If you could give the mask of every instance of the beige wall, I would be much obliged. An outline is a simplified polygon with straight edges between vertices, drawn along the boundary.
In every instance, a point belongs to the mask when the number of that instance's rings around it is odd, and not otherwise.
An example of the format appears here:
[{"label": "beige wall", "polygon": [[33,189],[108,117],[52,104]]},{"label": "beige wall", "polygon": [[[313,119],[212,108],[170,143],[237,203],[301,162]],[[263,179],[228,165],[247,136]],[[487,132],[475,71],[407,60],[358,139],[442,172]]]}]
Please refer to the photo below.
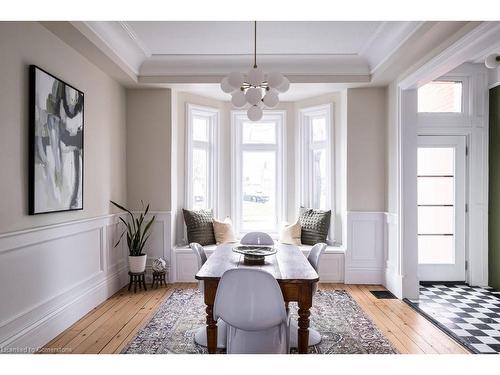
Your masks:
[{"label": "beige wall", "polygon": [[386,140],[387,124],[386,113],[387,109],[385,88],[356,88],[347,90],[347,211],[386,211]]},{"label": "beige wall", "polygon": [[388,87],[386,91],[387,97],[387,118],[386,141],[386,178],[387,188],[386,195],[387,211],[394,214],[398,214],[398,171],[399,167],[398,154],[398,144],[399,134],[397,118],[398,109],[397,92],[397,84],[393,81]]},{"label": "beige wall", "polygon": [[[120,85],[74,50],[51,33],[37,22],[0,22],[0,111],[1,115],[0,132],[0,149],[2,153],[0,160],[0,233],[97,216],[109,213],[111,209],[109,203],[110,198],[122,201],[126,200],[125,129],[125,91]],[[29,64],[35,64],[76,87],[85,93],[85,116],[84,141],[85,145],[84,166],[84,210],[61,213],[55,213],[32,216],[27,215],[28,204],[28,69]]]},{"label": "beige wall", "polygon": [[149,203],[152,211],[170,211],[171,205],[171,89],[128,89],[127,94],[127,202],[132,209],[141,209],[141,199],[145,204]]}]

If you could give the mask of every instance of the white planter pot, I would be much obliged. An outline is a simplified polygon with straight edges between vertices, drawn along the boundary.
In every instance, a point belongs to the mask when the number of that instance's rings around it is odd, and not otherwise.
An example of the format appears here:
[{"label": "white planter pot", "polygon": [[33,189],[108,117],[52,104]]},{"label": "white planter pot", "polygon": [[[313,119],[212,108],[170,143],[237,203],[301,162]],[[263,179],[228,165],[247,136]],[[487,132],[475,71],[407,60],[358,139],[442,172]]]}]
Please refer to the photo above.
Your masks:
[{"label": "white planter pot", "polygon": [[128,257],[129,261],[129,268],[130,272],[136,273],[140,273],[145,271],[147,257],[147,253],[143,255],[139,256],[130,256]]}]

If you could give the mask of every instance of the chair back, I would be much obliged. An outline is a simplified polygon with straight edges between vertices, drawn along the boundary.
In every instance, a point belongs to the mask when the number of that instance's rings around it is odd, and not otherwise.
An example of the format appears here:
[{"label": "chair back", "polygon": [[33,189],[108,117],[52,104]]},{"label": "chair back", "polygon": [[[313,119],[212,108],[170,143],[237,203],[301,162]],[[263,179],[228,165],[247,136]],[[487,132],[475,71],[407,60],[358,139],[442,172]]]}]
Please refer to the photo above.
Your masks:
[{"label": "chair back", "polygon": [[239,268],[226,271],[220,279],[216,294],[214,305],[214,319],[222,319],[232,327],[246,331],[259,331],[266,330],[279,325],[287,321],[287,315],[283,296],[278,283],[272,275],[262,270],[246,268]]},{"label": "chair back", "polygon": [[240,243],[243,245],[270,245],[270,246],[274,245],[274,242],[270,235],[266,233],[262,232],[250,232],[246,234],[245,234],[241,240]]},{"label": "chair back", "polygon": [[308,260],[313,268],[318,272],[320,259],[322,254],[325,250],[327,246],[325,243],[316,243],[312,248],[308,256]]},{"label": "chair back", "polygon": [[190,247],[194,253],[197,259],[198,267],[198,271],[203,266],[207,259],[207,257],[204,248],[198,243],[194,243],[194,242],[190,244]]}]

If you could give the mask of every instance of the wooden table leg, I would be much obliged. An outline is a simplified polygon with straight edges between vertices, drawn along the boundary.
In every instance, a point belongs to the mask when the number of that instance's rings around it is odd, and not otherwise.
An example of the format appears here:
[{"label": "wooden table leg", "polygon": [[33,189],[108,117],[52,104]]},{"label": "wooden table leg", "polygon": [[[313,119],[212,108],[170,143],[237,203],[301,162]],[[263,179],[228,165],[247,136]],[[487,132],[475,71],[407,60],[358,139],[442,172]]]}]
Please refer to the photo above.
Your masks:
[{"label": "wooden table leg", "polygon": [[308,354],[309,329],[309,325],[310,309],[312,305],[312,296],[313,284],[308,283],[301,286],[298,301],[298,352],[301,354]]},{"label": "wooden table leg", "polygon": [[218,285],[218,281],[204,280],[204,300],[206,305],[206,309],[207,337],[207,349],[209,354],[215,354],[217,349],[217,323],[213,317],[213,309],[217,287]]}]

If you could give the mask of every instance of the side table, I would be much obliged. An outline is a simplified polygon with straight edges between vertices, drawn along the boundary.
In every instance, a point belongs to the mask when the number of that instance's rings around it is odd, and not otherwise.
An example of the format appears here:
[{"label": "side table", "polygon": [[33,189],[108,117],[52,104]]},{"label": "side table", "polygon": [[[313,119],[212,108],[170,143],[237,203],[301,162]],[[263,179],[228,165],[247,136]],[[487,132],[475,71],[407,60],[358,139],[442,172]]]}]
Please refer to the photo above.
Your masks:
[{"label": "side table", "polygon": [[147,290],[146,286],[145,277],[145,271],[138,273],[134,273],[129,271],[128,273],[130,277],[130,283],[129,281],[128,291],[132,290],[131,289],[132,284],[134,284],[134,293],[136,293],[137,288],[137,284],[141,290],[143,286],[145,291]]}]

